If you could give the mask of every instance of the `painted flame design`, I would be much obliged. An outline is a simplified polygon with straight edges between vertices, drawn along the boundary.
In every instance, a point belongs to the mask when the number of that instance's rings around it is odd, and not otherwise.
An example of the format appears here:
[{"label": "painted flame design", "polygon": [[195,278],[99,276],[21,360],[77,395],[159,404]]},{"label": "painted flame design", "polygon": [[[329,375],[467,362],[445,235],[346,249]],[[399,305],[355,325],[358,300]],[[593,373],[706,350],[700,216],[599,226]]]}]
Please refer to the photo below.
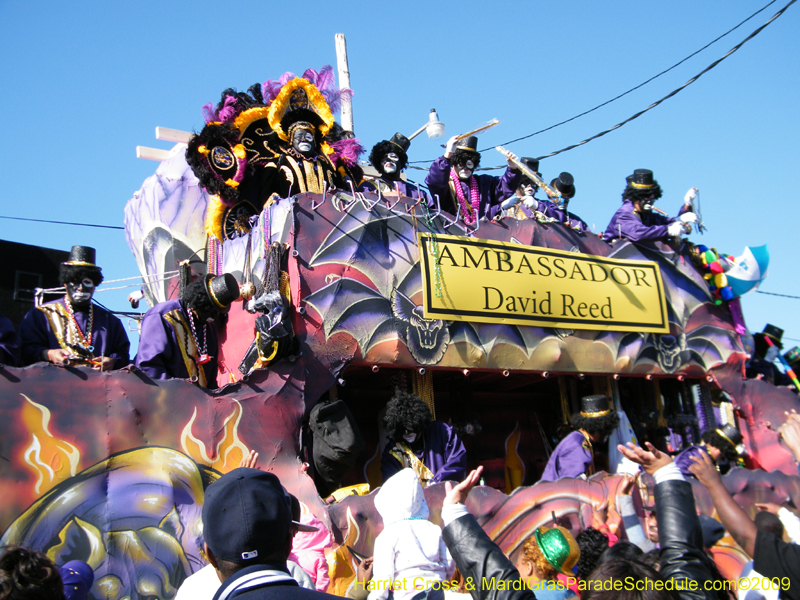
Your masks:
[{"label": "painted flame design", "polygon": [[30,445],[23,451],[22,458],[23,462],[28,465],[38,478],[34,488],[37,495],[47,491],[60,482],[69,477],[75,476],[79,469],[80,451],[75,446],[64,440],[55,437],[49,430],[51,414],[48,408],[31,400],[27,395],[20,394],[26,401],[22,407],[22,420],[32,439]]},{"label": "painted flame design", "polygon": [[354,582],[356,572],[356,563],[349,551],[347,546],[354,547],[360,538],[360,528],[348,505],[346,516],[348,527],[346,536],[341,545],[326,552],[326,558],[331,583],[325,592],[339,596],[345,596],[348,590]]},{"label": "painted flame design", "polygon": [[506,454],[505,463],[505,493],[509,494],[515,489],[521,486],[525,476],[525,466],[518,452],[518,447],[521,435],[521,430],[518,422],[516,422],[515,428],[506,440],[505,445]]},{"label": "painted flame design", "polygon": [[183,429],[181,436],[181,449],[196,462],[209,466],[222,473],[226,473],[238,467],[244,457],[248,456],[250,449],[239,439],[238,430],[242,416],[243,410],[239,402],[235,400],[233,410],[223,423],[223,435],[216,446],[216,450],[213,454],[213,458],[208,455],[205,443],[194,436],[192,429],[197,416],[196,406],[192,416]]}]

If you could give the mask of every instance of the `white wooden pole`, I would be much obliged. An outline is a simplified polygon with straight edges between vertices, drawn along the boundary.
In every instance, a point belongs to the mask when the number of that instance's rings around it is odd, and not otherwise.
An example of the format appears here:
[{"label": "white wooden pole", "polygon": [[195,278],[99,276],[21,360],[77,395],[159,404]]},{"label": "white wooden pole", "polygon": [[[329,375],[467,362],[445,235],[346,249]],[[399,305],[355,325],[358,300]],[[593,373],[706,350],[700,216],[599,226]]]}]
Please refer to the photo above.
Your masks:
[{"label": "white wooden pole", "polygon": [[[350,78],[345,35],[341,33],[336,33],[335,39],[339,85],[339,89],[350,88]],[[354,131],[354,126],[352,104],[351,98],[348,96],[342,98],[341,107],[341,125],[346,130]]]}]

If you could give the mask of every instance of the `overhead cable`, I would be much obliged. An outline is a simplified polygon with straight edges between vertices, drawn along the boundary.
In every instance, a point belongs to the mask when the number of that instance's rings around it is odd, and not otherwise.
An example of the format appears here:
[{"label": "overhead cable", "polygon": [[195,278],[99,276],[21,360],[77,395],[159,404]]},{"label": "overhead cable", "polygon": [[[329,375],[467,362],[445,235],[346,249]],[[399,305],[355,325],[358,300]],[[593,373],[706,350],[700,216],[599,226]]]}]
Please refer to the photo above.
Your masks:
[{"label": "overhead cable", "polygon": [[45,223],[88,227],[124,230],[124,227],[120,226],[115,226],[95,224],[68,222],[57,221],[15,217],[0,215],[0,219],[4,219]]}]

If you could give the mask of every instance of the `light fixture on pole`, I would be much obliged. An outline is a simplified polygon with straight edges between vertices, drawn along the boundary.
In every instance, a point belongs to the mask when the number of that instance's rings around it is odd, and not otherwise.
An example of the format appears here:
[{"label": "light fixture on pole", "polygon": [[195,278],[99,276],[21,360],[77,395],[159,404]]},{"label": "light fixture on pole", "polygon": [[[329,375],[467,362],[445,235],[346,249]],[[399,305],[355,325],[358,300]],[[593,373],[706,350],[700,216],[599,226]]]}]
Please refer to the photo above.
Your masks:
[{"label": "light fixture on pole", "polygon": [[412,134],[408,139],[411,140],[424,131],[426,131],[429,138],[432,139],[438,139],[443,137],[445,132],[445,126],[439,119],[436,109],[431,109],[428,122]]}]

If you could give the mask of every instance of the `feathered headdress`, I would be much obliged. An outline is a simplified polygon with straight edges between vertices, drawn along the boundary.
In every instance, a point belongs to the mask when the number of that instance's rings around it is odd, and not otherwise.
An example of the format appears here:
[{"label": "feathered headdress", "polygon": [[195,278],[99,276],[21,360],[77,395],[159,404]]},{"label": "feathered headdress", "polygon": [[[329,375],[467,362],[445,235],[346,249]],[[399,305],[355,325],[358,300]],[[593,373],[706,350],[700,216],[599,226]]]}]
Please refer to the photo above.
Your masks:
[{"label": "feathered headdress", "polygon": [[[342,97],[352,97],[353,93],[349,88],[337,89],[332,66],[326,65],[319,71],[309,68],[301,76],[315,86],[324,97],[332,113],[340,112]],[[269,105],[277,96],[282,88],[290,81],[297,77],[291,72],[286,72],[277,80],[268,80],[262,86],[262,93],[265,104]]]}]

